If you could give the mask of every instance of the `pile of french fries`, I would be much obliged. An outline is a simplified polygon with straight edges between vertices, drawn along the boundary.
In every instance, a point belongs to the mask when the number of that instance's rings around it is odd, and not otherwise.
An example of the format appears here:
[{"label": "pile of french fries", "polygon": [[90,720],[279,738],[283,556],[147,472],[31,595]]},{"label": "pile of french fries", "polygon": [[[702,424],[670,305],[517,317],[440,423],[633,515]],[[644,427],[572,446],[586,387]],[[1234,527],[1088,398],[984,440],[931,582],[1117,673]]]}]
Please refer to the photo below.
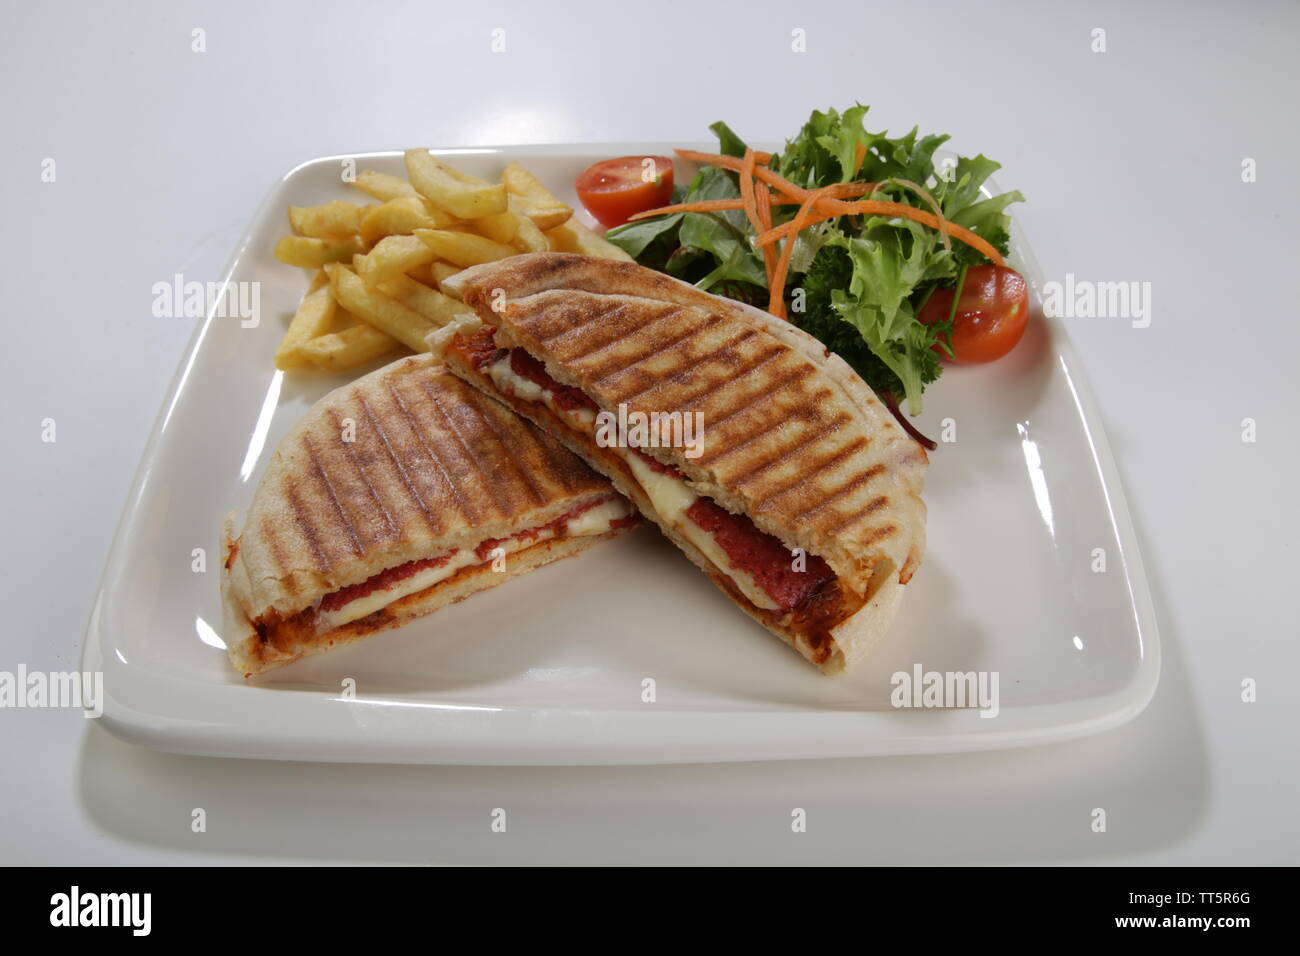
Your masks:
[{"label": "pile of french fries", "polygon": [[402,349],[426,351],[425,336],[469,309],[442,288],[443,281],[463,268],[526,252],[560,251],[627,260],[631,257],[575,219],[572,211],[521,165],[510,162],[496,185],[463,173],[420,148],[405,152],[406,179],[370,170],[360,171],[353,185],[377,202],[364,205],[338,200],[314,207],[289,207],[288,214],[293,235],[282,237],[274,251],[280,262],[317,271],[275,355],[276,368],[339,371],[359,366]]}]

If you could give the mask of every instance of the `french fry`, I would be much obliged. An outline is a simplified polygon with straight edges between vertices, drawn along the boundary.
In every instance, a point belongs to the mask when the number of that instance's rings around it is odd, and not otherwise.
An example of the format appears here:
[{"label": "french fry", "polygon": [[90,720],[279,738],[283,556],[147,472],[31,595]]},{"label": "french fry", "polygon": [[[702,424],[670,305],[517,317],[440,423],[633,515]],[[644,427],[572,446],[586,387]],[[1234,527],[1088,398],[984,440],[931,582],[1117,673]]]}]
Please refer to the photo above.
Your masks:
[{"label": "french fry", "polygon": [[276,369],[287,370],[308,364],[308,360],[301,354],[301,348],[310,341],[328,332],[334,321],[337,309],[327,275],[322,270],[314,277],[311,285],[301,301],[275,354]]},{"label": "french fry", "polygon": [[516,249],[476,234],[449,230],[423,230],[416,230],[415,236],[430,247],[438,257],[462,267],[494,261],[518,254]]},{"label": "french fry", "polygon": [[460,219],[474,219],[507,211],[506,187],[500,184],[492,185],[462,173],[437,159],[422,148],[405,152],[405,164],[410,183],[416,191],[435,204]]},{"label": "french fry", "polygon": [[525,253],[550,251],[551,246],[547,237],[534,221],[522,209],[522,200],[512,195],[509,200],[512,210],[518,208],[518,227],[512,243]]},{"label": "french fry", "polygon": [[412,279],[430,288],[436,288],[436,281],[431,274],[430,268],[433,263],[429,262],[407,270],[405,274]]},{"label": "french fry", "polygon": [[437,255],[432,248],[415,236],[394,235],[383,238],[367,255],[354,260],[354,267],[368,286],[375,287],[392,277],[433,261]]},{"label": "french fry", "polygon": [[508,211],[472,221],[473,225],[481,233],[496,242],[504,244],[512,244],[524,252],[541,252],[550,250],[550,245],[544,234],[527,214],[524,200],[514,195],[508,195]]},{"label": "french fry", "polygon": [[305,360],[320,369],[330,371],[342,371],[372,361],[401,347],[401,343],[373,326],[362,323],[343,330],[318,337],[307,343],[300,350]]},{"label": "french fry", "polygon": [[511,162],[502,173],[502,182],[508,192],[521,200],[520,209],[543,231],[557,227],[570,219],[573,210],[552,194],[532,173],[516,162]]},{"label": "french fry", "polygon": [[560,226],[545,232],[557,251],[568,252],[624,261],[634,261],[632,257],[622,249],[598,235],[575,218],[571,219]]},{"label": "french fry", "polygon": [[435,207],[419,196],[408,196],[391,200],[379,205],[368,206],[363,210],[360,218],[359,231],[362,237],[368,241],[375,242],[388,235],[408,235],[418,228],[445,228],[459,221],[448,213]]},{"label": "french fry", "polygon": [[288,216],[292,230],[298,235],[319,238],[343,238],[355,235],[360,231],[361,215],[361,207],[345,201],[336,200],[323,205],[307,207],[288,206]]},{"label": "french fry", "polygon": [[344,265],[333,263],[326,268],[335,297],[341,305],[363,321],[386,333],[417,352],[427,351],[423,337],[434,328],[433,323],[417,312],[378,291],[368,288],[360,276]]},{"label": "french fry", "polygon": [[361,170],[353,185],[373,198],[383,202],[404,198],[418,198],[419,194],[411,184],[396,176],[371,170]]},{"label": "french fry", "polygon": [[312,237],[287,236],[280,239],[275,248],[274,254],[279,261],[289,265],[315,269],[321,268],[330,263],[349,261],[356,253],[364,253],[367,247],[359,236],[331,239]]},{"label": "french fry", "polygon": [[396,275],[380,285],[377,290],[401,303],[440,327],[444,325],[455,316],[463,313],[467,309],[463,303],[425,285],[406,275]]},{"label": "french fry", "polygon": [[483,235],[497,243],[508,244],[513,241],[518,231],[519,223],[519,218],[513,211],[507,210],[506,212],[498,213],[489,216],[481,217],[473,222],[474,227]]},{"label": "french fry", "polygon": [[461,267],[445,261],[435,261],[429,265],[430,276],[440,289],[443,282],[451,276],[461,271]]}]

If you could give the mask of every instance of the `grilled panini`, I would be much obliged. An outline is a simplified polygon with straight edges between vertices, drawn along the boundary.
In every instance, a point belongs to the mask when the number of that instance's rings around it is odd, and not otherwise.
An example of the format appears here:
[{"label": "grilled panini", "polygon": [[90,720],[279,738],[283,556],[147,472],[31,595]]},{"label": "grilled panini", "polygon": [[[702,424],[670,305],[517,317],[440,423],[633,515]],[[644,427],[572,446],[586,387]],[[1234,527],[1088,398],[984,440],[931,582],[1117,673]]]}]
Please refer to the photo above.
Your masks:
[{"label": "grilled panini", "polygon": [[[743,609],[828,674],[853,666],[886,630],[924,551],[925,508],[921,498],[926,452],[901,429],[867,386],[842,361],[801,330],[745,305],[716,297],[635,264],[564,254],[522,255],[462,271],[447,283],[478,314],[433,337],[453,372],[540,425],[607,476]],[[639,445],[634,428],[610,446],[608,422],[639,414],[642,419],[702,416],[705,440],[696,448]]]},{"label": "grilled panini", "polygon": [[281,442],[253,498],[243,532],[235,539],[233,516],[226,519],[222,580],[229,658],[247,676],[390,628],[613,536],[637,519],[626,501],[562,445],[447,372],[443,365],[427,354],[399,360],[322,398]]}]

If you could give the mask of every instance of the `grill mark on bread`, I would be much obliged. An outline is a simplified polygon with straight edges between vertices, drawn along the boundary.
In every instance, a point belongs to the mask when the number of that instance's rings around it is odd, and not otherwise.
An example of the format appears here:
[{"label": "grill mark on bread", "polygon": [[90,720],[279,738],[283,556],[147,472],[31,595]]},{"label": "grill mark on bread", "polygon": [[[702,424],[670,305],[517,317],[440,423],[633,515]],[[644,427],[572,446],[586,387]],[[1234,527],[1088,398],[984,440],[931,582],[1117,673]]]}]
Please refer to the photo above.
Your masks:
[{"label": "grill mark on bread", "polygon": [[364,552],[363,546],[358,536],[357,529],[341,505],[331,481],[321,465],[312,441],[308,436],[303,435],[302,443],[309,456],[312,474],[319,486],[324,487],[336,516],[344,528],[351,543],[351,549],[354,556],[361,557]]},{"label": "grill mark on bread", "polygon": [[[316,570],[322,573],[329,573],[333,568],[333,564],[328,558],[322,548],[319,536],[309,517],[309,510],[304,506],[295,487],[290,486],[286,491],[291,510],[300,532],[306,540],[316,566]],[[280,556],[277,563],[278,569],[287,570],[287,562],[283,560],[283,552],[279,552]],[[294,579],[292,575],[285,575],[290,580]]]},{"label": "grill mark on bread", "polygon": [[[788,462],[809,445],[822,440],[825,436],[819,428],[814,426],[808,428],[794,444],[775,449],[755,457],[748,469],[728,479],[728,483],[740,488],[779,463]],[[817,469],[800,469],[798,480],[807,481],[816,473]]]},{"label": "grill mark on bread", "polygon": [[432,464],[436,466],[442,480],[449,492],[449,497],[462,517],[475,524],[478,520],[479,512],[462,494],[457,484],[448,471],[438,452],[428,442],[423,427],[402,398],[396,387],[396,383],[389,383],[388,392],[427,455]]},{"label": "grill mark on bread", "polygon": [[[840,487],[813,506],[793,516],[796,521],[801,520],[824,509],[837,500],[867,484],[885,470],[885,466],[878,463],[865,471],[853,476]],[[886,503],[887,498],[880,498],[868,504],[867,509],[860,514],[868,514],[875,510],[876,502]]]},{"label": "grill mark on bread", "polygon": [[893,523],[888,523],[874,528],[862,542],[866,545],[874,544],[896,533],[897,529]]},{"label": "grill mark on bread", "polygon": [[[625,304],[617,301],[610,304],[592,300],[589,296],[567,297],[560,295],[557,300],[543,298],[558,290],[545,289],[523,297],[510,303],[504,315],[519,327],[525,329],[540,342],[550,342],[561,336],[588,329],[598,321],[605,327],[621,327],[622,323],[612,321],[610,316],[624,310]],[[554,330],[546,334],[547,327]],[[542,301],[526,301],[538,298]]]},{"label": "grill mark on bread", "polygon": [[[833,525],[826,529],[828,534],[834,534],[849,526],[865,519],[878,510],[886,506],[889,501],[888,496],[879,496],[867,504],[862,510],[846,514],[834,513],[841,519]],[[871,544],[881,536],[876,533],[881,529],[877,528],[872,533],[862,544]],[[892,525],[887,525],[886,537],[895,530]]]},{"label": "grill mark on bread", "polygon": [[790,492],[807,486],[811,479],[825,471],[832,470],[845,460],[864,448],[869,443],[860,436],[805,470],[800,471],[782,486],[768,491],[755,499],[752,508],[760,511],[763,505]]},{"label": "grill mark on bread", "polygon": [[[546,257],[533,260],[527,263],[526,267],[514,266],[521,278],[540,284],[550,276],[560,274],[569,270],[569,263],[563,259]],[[475,290],[476,295],[481,295],[487,288],[481,283],[479,288]]]},{"label": "grill mark on bread", "polygon": [[[342,446],[344,455],[355,470],[364,486],[369,497],[383,516],[391,537],[400,537],[401,533],[387,505],[380,496],[358,456],[352,442],[344,441],[340,438],[337,443]],[[341,431],[338,410],[329,408],[327,414],[336,431]]]},{"label": "grill mark on bread", "polygon": [[[538,447],[545,458],[547,467],[563,482],[564,489],[570,493],[581,493],[594,490],[604,490],[605,486],[601,479],[596,479],[597,485],[593,486],[587,473],[574,470],[573,455],[557,437],[554,441],[542,442]],[[514,414],[508,410],[505,414]]]},{"label": "grill mark on bread", "polygon": [[[736,346],[752,334],[752,330],[742,330],[740,334],[716,346],[706,346],[700,355],[686,364],[676,366],[654,385],[680,385],[690,378],[690,373],[703,364],[723,359],[728,364],[732,364],[737,357],[735,350]],[[638,359],[629,365],[640,365],[648,359],[667,352],[690,339],[697,339],[709,331],[708,325],[698,325],[676,339],[670,341],[660,348]],[[628,396],[622,396],[621,401],[627,401]],[[645,390],[640,390],[636,395],[644,394]],[[732,375],[732,382],[738,376]]]},{"label": "grill mark on bread", "polygon": [[[680,345],[698,337],[703,330],[696,326],[662,343],[651,343],[650,349],[632,358],[620,355],[612,356],[612,360],[599,367],[584,370],[592,379],[592,385],[596,386],[625,374],[653,375],[642,368],[645,363],[674,349]],[[688,363],[675,365],[670,372],[654,384],[678,381],[710,356],[706,354],[698,357]],[[617,399],[625,403],[628,399],[628,395],[622,395]],[[643,390],[639,390],[635,394],[642,394]],[[605,371],[612,366],[613,371]]]},{"label": "grill mark on bread", "polygon": [[[772,361],[785,353],[784,349],[778,347],[760,355],[759,361],[729,377],[725,376],[707,385],[704,389],[682,400],[680,404],[683,411],[694,410],[706,399],[721,390],[755,373]],[[754,330],[748,330],[732,346],[737,346],[757,334]],[[762,390],[758,394],[764,394]]]},{"label": "grill mark on bread", "polygon": [[[787,424],[794,417],[770,416],[760,431],[744,433],[745,437],[742,441],[722,445],[706,440],[706,450],[696,461],[697,465],[714,467],[716,463],[765,438],[773,431]],[[796,368],[793,373],[773,388],[759,391],[719,420],[707,427],[716,435],[719,426],[751,408],[763,399],[771,399],[791,383],[807,376],[806,368]],[[820,439],[824,434],[824,430],[818,428],[814,420],[811,432]]]},{"label": "grill mark on bread", "polygon": [[[475,403],[465,403],[478,417],[484,429],[501,449],[505,460],[509,462],[509,467],[518,477],[523,485],[527,486],[529,496],[535,505],[540,506],[545,505],[546,497],[526,469],[522,467],[516,458],[517,450],[513,453],[509,445],[503,437],[494,414]],[[531,446],[530,451],[539,452],[540,448]],[[531,442],[535,446],[541,443]]]},{"label": "grill mark on bread", "polygon": [[[275,522],[263,518],[259,525],[259,531],[273,559],[272,567],[278,571],[286,570],[289,565],[284,547],[284,543],[279,533]],[[299,592],[296,575],[285,574],[279,579],[291,596],[296,597]],[[313,552],[313,557],[317,564],[317,570],[324,570],[320,565],[319,555]],[[240,543],[244,538],[241,534]]]},{"label": "grill mark on bread", "polygon": [[[596,353],[626,340],[628,336],[625,330],[618,329],[615,335],[597,345],[575,354],[565,352],[566,361],[579,362]],[[638,327],[637,334],[643,334],[656,325],[674,317],[680,309],[673,309],[665,311]],[[557,340],[582,331],[588,326],[584,325],[567,329],[542,341],[553,353],[560,354],[551,344]],[[612,311],[623,311],[621,305]],[[581,340],[584,336],[575,336]]]},{"label": "grill mark on bread", "polygon": [[[751,368],[722,379],[709,385],[690,399],[691,404],[696,402],[698,398],[712,393],[731,384],[740,377],[758,368],[781,351],[777,350]],[[621,396],[620,401],[630,404],[656,389],[681,384],[674,378],[679,372],[673,374],[652,382],[648,385],[635,391]],[[727,345],[732,349],[754,333],[749,330]],[[679,404],[684,411],[692,406],[684,402]],[[717,354],[706,357],[706,361],[716,360]],[[691,367],[696,367],[703,362],[696,362]]]},{"label": "grill mark on bread", "polygon": [[428,382],[420,382],[419,386],[446,426],[451,432],[460,448],[462,453],[461,457],[468,468],[477,476],[479,484],[487,489],[492,498],[498,515],[502,517],[510,517],[511,511],[503,502],[496,484],[491,478],[490,473],[483,465],[478,456],[440,400],[436,392],[430,388]]},{"label": "grill mark on bread", "polygon": [[699,466],[708,466],[712,467],[718,462],[763,439],[774,431],[786,424],[784,419],[770,419],[763,426],[761,431],[749,434],[743,441],[736,442],[723,446],[719,451],[715,445],[694,461]]},{"label": "grill mark on bread", "polygon": [[417,505],[432,533],[436,535],[441,533],[442,525],[435,520],[423,496],[413,482],[405,467],[395,453],[388,435],[381,422],[374,414],[364,394],[357,394],[358,401],[370,427],[378,437],[389,459],[411,498]]},{"label": "grill mark on bread", "polygon": [[[538,341],[557,354],[561,352],[553,344],[566,338],[574,339],[578,347],[591,345],[586,351],[576,354],[567,351],[563,353],[575,360],[619,342],[625,337],[626,331],[613,322],[605,322],[600,329],[606,331],[608,337],[599,339],[594,345],[589,340],[596,337],[595,330],[589,330],[596,320],[593,316],[580,323],[560,327],[549,335],[541,336],[536,328],[550,312],[544,308],[540,313],[532,316],[520,316],[516,324],[528,329]],[[622,308],[615,308],[610,312],[619,312]]]},{"label": "grill mark on bread", "polygon": [[[811,374],[811,369],[803,365],[794,368],[782,378],[769,387],[761,388],[739,405],[732,408],[725,416],[707,425],[712,430],[716,430],[722,425],[749,409],[761,399],[770,398]],[[733,384],[739,379],[733,378],[720,384],[719,387]],[[709,458],[706,452],[705,459]]]}]

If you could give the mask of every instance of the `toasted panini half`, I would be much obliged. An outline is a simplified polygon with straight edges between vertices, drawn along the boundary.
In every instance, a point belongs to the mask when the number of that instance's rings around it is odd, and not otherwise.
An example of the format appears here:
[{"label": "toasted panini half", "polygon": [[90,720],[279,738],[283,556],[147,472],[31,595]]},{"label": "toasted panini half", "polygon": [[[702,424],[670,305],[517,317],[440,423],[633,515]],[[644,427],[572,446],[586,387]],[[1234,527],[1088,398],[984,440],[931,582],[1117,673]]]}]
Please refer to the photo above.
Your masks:
[{"label": "toasted panini half", "polygon": [[[888,628],[925,549],[925,507],[920,497],[927,457],[856,374],[817,340],[782,320],[630,263],[566,254],[521,255],[463,271],[448,281],[477,315],[438,335],[434,343],[457,375],[534,421],[607,476],[745,611],[827,673],[839,673],[860,660]],[[632,422],[634,414],[702,423],[702,439],[693,446],[640,444],[634,427],[622,428],[611,443],[610,422]]]},{"label": "toasted panini half", "polygon": [[555,440],[452,375],[428,354],[401,359],[323,397],[280,443],[254,495],[242,533],[235,537],[233,514],[225,520],[222,580],[228,653],[233,666],[247,676],[388,629],[548,563],[576,553],[634,523],[635,511],[602,478]]}]

